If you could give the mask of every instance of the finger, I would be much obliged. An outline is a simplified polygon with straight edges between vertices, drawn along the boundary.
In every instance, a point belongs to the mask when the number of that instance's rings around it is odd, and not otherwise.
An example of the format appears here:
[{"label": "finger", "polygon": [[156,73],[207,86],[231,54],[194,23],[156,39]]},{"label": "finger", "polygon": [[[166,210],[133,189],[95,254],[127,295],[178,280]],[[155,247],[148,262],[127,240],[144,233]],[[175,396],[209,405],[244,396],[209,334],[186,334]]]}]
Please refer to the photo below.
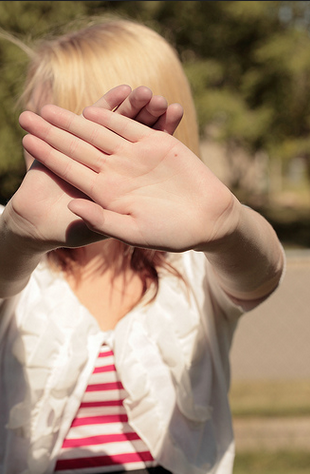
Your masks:
[{"label": "finger", "polygon": [[132,91],[126,99],[115,110],[115,112],[121,115],[131,118],[136,118],[137,114],[151,101],[152,97],[152,91],[148,88],[144,86],[140,86]]},{"label": "finger", "polygon": [[[71,156],[70,149],[70,143],[74,144],[77,142],[72,142],[72,135],[70,140],[70,136],[64,132],[60,132],[61,129],[83,140],[91,145],[93,145],[107,154],[111,154],[120,146],[124,144],[124,140],[108,129],[71,112],[54,105],[45,105],[41,111],[42,118],[31,112],[27,111],[22,113],[20,117],[21,126],[30,133],[41,138],[59,150],[65,152]],[[112,112],[96,107],[92,107],[95,111],[103,113],[113,114]],[[75,154],[75,159],[85,163],[82,151],[79,155]],[[44,119],[50,126],[43,132],[42,129],[43,124],[42,119]],[[79,147],[75,151],[79,153]],[[87,163],[92,166],[91,162]]]},{"label": "finger", "polygon": [[162,96],[157,95],[153,96],[149,103],[139,112],[135,119],[139,122],[151,127],[156,123],[159,117],[165,113],[168,107],[167,100]]},{"label": "finger", "polygon": [[24,148],[39,162],[63,180],[70,184],[81,191],[91,198],[94,191],[97,174],[89,168],[71,159],[42,140],[32,135],[25,135],[22,140]]},{"label": "finger", "polygon": [[[85,141],[62,129],[54,126],[41,117],[32,112],[26,111],[21,114],[20,119],[20,123],[23,128],[31,134],[39,138],[47,143],[54,148],[78,162],[82,163],[98,173],[101,169],[104,162],[104,155],[99,149],[99,141],[95,147]],[[89,128],[91,129],[90,134],[95,142],[95,132],[93,128],[95,125],[100,133],[101,134],[107,132],[113,140],[115,138],[119,140],[117,136],[111,132],[102,128],[97,125],[87,121],[83,117],[82,119],[84,126],[84,132]]]},{"label": "finger", "polygon": [[[106,128],[113,132],[123,139],[127,140],[131,142],[136,142],[143,138],[150,136],[154,131],[150,128],[134,120],[115,113],[103,109],[99,109],[95,107],[88,107],[84,110],[84,114],[87,119],[101,125]],[[125,143],[122,142],[117,145],[120,146]],[[118,150],[115,146],[114,151]]]},{"label": "finger", "polygon": [[122,104],[128,97],[131,93],[131,87],[128,85],[120,85],[110,90],[102,97],[98,101],[93,104],[93,106],[104,108],[111,111]]},{"label": "finger", "polygon": [[[67,131],[79,138],[103,151],[104,153],[111,154],[122,145],[125,141],[120,134],[113,133],[112,128],[106,127],[105,128],[104,123],[88,120],[88,107],[84,109],[84,116],[82,117],[54,105],[47,105],[42,108],[41,113],[42,117],[55,126]],[[118,117],[126,122],[126,121],[131,122],[131,119],[126,118],[100,107],[91,107],[95,115],[111,117]]]},{"label": "finger", "polygon": [[68,205],[69,210],[82,219],[88,227],[92,231],[105,236],[115,238],[131,245],[138,246],[143,246],[144,243],[142,242],[133,217],[129,215],[120,214],[103,208],[99,205],[93,202],[83,199],[73,199]]},{"label": "finger", "polygon": [[175,103],[170,105],[169,106],[165,114],[160,117],[153,127],[154,129],[166,132],[172,135],[174,133],[182,118],[184,113],[183,108],[180,104]]}]

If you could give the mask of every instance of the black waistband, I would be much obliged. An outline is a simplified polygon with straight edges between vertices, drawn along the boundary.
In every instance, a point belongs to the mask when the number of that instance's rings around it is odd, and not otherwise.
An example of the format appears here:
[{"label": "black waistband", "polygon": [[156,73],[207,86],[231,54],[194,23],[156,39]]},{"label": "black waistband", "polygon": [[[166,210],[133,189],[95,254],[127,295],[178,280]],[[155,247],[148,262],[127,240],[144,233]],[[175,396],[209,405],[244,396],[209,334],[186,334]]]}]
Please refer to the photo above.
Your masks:
[{"label": "black waistband", "polygon": [[171,472],[160,466],[156,466],[156,467],[147,468],[139,470],[132,470],[122,471],[118,471],[112,474],[172,474]]}]

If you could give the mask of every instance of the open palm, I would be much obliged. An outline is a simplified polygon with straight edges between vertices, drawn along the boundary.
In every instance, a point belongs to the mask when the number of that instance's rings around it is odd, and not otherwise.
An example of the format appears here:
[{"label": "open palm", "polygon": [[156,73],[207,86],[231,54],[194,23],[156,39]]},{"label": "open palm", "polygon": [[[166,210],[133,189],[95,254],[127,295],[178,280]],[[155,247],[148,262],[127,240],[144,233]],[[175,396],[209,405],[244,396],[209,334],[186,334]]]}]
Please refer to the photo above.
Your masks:
[{"label": "open palm", "polygon": [[24,146],[37,160],[67,183],[83,193],[87,198],[75,196],[68,204],[68,208],[94,231],[98,234],[116,238],[133,245],[150,248],[175,251],[197,248],[203,244],[221,239],[231,226],[231,220],[234,198],[230,192],[191,151],[180,142],[166,133],[153,130],[132,120],[96,107],[88,107],[84,112],[86,120],[69,112],[54,106],[47,106],[42,109],[42,118],[28,112],[24,118],[27,122],[27,130],[31,133],[24,138]]},{"label": "open palm", "polygon": [[[23,181],[22,185],[9,204],[13,219],[20,234],[34,240],[35,244],[47,249],[63,246],[74,247],[86,244],[104,238],[89,229],[84,222],[69,210],[68,205],[73,198],[86,197],[82,193],[37,161],[34,161]],[[158,129],[173,133],[182,117],[182,108],[177,104],[168,105],[165,99],[159,96],[153,96],[151,90],[142,86],[132,91],[128,85],[116,87],[103,96],[94,106],[98,108],[105,108],[112,111],[117,106],[116,114],[121,114]],[[26,130],[34,125],[32,121],[27,119],[29,112],[21,115],[20,123]],[[40,133],[44,133],[44,128],[40,127],[41,123],[39,127]],[[28,161],[33,161],[34,157],[30,154]],[[85,118],[80,118],[85,124]],[[39,118],[32,113],[32,117]]]}]

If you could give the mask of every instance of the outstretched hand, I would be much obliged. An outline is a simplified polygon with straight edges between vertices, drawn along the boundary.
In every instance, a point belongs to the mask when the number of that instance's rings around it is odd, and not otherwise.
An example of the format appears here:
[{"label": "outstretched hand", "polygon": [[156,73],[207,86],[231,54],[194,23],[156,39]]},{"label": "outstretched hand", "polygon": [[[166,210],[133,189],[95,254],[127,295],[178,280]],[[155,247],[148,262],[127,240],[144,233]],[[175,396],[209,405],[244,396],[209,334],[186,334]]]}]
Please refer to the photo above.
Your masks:
[{"label": "outstretched hand", "polygon": [[[6,207],[6,213],[9,217],[10,227],[14,234],[26,239],[35,250],[47,251],[60,246],[74,247],[87,244],[102,237],[90,230],[81,219],[79,219],[69,210],[68,205],[72,198],[85,197],[83,193],[61,179],[38,161],[34,161],[34,157],[25,149],[25,155],[28,171],[21,185]],[[127,85],[120,85],[107,92],[94,106],[98,109],[104,108],[134,119],[151,127],[165,131],[172,134],[182,118],[183,110],[179,104],[168,105],[166,99],[161,96],[153,95],[149,88],[141,86],[133,90]],[[21,124],[26,123],[28,112],[22,115]],[[81,114],[80,118],[85,125],[87,121]],[[65,140],[70,141],[71,135],[67,134]]]},{"label": "outstretched hand", "polygon": [[[88,107],[83,111],[84,118],[55,106],[49,105],[42,108],[41,117],[26,111],[20,117],[21,126],[30,133],[24,137],[23,146],[50,172],[57,176],[74,190],[67,204],[68,209],[84,222],[92,234],[90,241],[101,236],[113,237],[132,245],[163,250],[181,251],[193,248],[205,248],[206,244],[218,241],[236,226],[235,200],[230,192],[188,148],[169,134],[154,130],[137,122],[98,107]],[[80,245],[85,245],[85,232],[82,232]],[[79,233],[75,232],[75,246]],[[67,240],[64,245],[71,245]]]}]

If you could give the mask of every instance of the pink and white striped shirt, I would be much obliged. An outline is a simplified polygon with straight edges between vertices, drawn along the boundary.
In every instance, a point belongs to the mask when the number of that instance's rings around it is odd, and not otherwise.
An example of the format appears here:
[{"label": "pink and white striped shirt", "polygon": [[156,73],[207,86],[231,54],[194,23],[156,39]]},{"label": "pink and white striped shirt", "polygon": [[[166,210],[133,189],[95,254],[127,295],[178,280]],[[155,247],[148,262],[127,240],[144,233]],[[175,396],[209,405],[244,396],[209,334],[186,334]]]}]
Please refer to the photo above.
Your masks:
[{"label": "pink and white striped shirt", "polygon": [[55,469],[56,473],[66,474],[73,473],[84,473],[91,474],[141,469],[152,466],[156,464],[146,445],[132,429],[128,423],[128,418],[123,403],[126,393],[116,371],[114,363],[114,355],[108,346],[104,344],[101,349],[78,411],[60,451]]}]

